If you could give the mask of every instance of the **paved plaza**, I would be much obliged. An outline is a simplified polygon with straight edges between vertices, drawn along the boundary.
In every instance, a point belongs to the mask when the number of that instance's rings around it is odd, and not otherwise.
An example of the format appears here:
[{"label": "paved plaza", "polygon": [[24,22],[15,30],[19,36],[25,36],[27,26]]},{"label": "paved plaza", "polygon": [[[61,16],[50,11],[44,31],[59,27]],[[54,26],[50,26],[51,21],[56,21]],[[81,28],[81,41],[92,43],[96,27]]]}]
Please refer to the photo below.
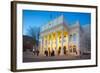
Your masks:
[{"label": "paved plaza", "polygon": [[68,60],[77,60],[90,59],[90,54],[86,55],[76,56],[69,55],[57,56],[37,56],[32,54],[34,53],[31,52],[29,53],[23,53],[23,62],[34,62],[47,61],[55,61]]}]

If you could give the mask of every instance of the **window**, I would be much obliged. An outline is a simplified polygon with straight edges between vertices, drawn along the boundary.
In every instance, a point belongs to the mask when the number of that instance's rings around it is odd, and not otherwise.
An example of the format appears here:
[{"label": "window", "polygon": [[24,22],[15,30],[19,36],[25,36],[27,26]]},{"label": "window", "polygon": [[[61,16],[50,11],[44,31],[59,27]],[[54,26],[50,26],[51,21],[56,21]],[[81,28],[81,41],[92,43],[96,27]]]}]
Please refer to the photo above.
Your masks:
[{"label": "window", "polygon": [[63,39],[63,42],[66,42],[66,39]]},{"label": "window", "polygon": [[76,41],[76,33],[74,33],[73,36],[73,41]]},{"label": "window", "polygon": [[64,35],[64,38],[66,38],[66,35]]},{"label": "window", "polygon": [[73,40],[72,39],[72,35],[69,36],[69,41]]},{"label": "window", "polygon": [[58,38],[61,39],[61,36]]},{"label": "window", "polygon": [[73,48],[73,52],[76,52],[76,46],[74,44]]},{"label": "window", "polygon": [[76,48],[73,48],[73,52],[76,52]]}]

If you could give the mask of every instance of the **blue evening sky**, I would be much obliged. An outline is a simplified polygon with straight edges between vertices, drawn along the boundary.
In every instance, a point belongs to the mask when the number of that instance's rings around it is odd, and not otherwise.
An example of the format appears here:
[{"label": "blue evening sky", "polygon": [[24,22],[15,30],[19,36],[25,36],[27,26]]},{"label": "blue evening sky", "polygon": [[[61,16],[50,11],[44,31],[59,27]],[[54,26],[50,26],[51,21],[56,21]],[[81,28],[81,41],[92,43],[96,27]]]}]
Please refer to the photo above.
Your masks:
[{"label": "blue evening sky", "polygon": [[77,21],[81,22],[80,23],[80,25],[86,25],[91,24],[91,14],[90,13],[86,13],[72,12],[62,12],[48,11],[42,11],[28,10],[23,10],[23,35],[27,35],[28,34],[27,30],[31,27],[35,28],[40,27],[44,25],[50,21],[54,19],[63,14],[66,21],[66,23],[67,21],[69,25],[70,23],[70,25],[75,23]]}]

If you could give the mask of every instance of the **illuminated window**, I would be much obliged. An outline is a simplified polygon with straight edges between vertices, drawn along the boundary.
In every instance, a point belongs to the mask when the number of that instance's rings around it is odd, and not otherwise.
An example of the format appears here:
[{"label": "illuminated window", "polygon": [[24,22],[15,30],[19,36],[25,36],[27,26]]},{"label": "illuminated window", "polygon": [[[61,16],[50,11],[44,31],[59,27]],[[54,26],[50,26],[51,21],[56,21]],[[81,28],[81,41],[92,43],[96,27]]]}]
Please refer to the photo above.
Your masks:
[{"label": "illuminated window", "polygon": [[66,35],[63,37],[66,38]]},{"label": "illuminated window", "polygon": [[61,36],[58,38],[61,39]]}]

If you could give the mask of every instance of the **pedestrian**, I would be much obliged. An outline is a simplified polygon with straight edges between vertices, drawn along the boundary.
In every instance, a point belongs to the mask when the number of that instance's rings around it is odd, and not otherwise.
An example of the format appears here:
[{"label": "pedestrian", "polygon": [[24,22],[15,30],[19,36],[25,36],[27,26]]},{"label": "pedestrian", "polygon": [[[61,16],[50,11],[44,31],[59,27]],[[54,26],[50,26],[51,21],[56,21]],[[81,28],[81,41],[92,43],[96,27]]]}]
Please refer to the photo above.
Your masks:
[{"label": "pedestrian", "polygon": [[39,54],[39,50],[37,50],[37,57]]},{"label": "pedestrian", "polygon": [[48,56],[48,52],[49,51],[45,50],[45,55]]},{"label": "pedestrian", "polygon": [[51,53],[51,56],[55,56],[54,49]]}]

